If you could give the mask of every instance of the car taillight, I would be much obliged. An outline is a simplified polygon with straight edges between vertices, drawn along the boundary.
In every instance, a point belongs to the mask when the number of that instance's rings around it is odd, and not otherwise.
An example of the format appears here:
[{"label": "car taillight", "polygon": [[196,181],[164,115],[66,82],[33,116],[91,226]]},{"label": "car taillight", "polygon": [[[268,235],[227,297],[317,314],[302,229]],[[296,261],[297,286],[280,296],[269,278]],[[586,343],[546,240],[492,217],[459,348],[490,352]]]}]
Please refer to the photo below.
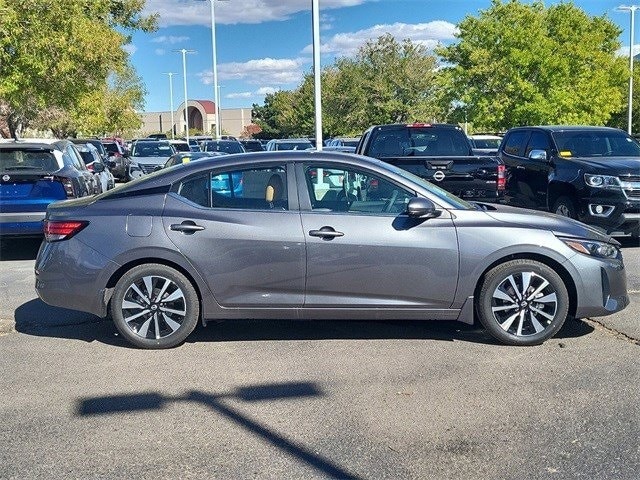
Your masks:
[{"label": "car taillight", "polygon": [[90,164],[86,165],[88,171],[92,172],[92,173],[94,172],[94,168],[93,164]]},{"label": "car taillight", "polygon": [[429,127],[433,126],[432,125],[428,123],[424,123],[417,122],[410,124],[406,124],[407,127],[412,128]]},{"label": "car taillight", "polygon": [[70,238],[79,232],[87,226],[89,222],[85,221],[58,221],[44,220],[44,234],[46,242],[52,242],[65,240]]},{"label": "car taillight", "polygon": [[498,165],[497,191],[504,191],[506,187],[506,176],[505,165]]},{"label": "car taillight", "polygon": [[63,186],[66,194],[68,198],[74,198],[77,196],[71,179],[66,177],[55,177],[56,180],[60,182]]}]

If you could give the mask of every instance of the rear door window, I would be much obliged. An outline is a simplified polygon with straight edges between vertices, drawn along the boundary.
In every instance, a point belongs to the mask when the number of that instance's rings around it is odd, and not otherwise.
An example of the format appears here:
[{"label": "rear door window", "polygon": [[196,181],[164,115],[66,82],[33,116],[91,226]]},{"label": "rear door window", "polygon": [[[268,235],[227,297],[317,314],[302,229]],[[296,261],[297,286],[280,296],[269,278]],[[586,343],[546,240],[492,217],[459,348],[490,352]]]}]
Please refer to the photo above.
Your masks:
[{"label": "rear door window", "polygon": [[505,140],[503,150],[505,154],[516,156],[524,156],[526,141],[529,135],[529,130],[518,130],[508,134]]}]

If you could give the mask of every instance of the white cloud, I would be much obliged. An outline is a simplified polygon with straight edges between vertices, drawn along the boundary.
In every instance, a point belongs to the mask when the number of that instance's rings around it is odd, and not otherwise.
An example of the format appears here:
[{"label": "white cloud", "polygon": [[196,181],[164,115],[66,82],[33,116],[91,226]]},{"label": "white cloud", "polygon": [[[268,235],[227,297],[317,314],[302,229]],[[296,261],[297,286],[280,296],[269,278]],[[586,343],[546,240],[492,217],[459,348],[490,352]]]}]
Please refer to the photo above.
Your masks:
[{"label": "white cloud", "polygon": [[276,92],[277,90],[276,88],[272,87],[261,87],[254,93],[257,95],[263,95],[272,94]]},{"label": "white cloud", "polygon": [[161,43],[172,44],[182,43],[187,41],[191,38],[187,36],[168,36],[164,35],[162,36],[156,37],[151,40],[152,43]]},{"label": "white cloud", "polygon": [[[628,57],[629,55],[629,45],[620,48],[616,53],[620,56],[624,56]],[[633,48],[633,56],[640,54],[640,44],[635,44]]]},{"label": "white cloud", "polygon": [[155,54],[160,56],[165,55],[166,51],[165,49],[159,48],[157,49],[155,49]]},{"label": "white cloud", "polygon": [[[215,6],[216,24],[256,24],[271,21],[279,21],[286,20],[296,13],[311,10],[311,4],[310,0],[233,0],[224,2],[216,1]],[[190,0],[147,0],[144,12],[148,14],[156,13],[160,14],[159,23],[161,27],[180,25],[200,25],[209,26],[211,21],[210,12],[211,6],[208,0],[204,1]],[[359,5],[373,0],[322,0],[321,6],[323,10]]]},{"label": "white cloud", "polygon": [[253,96],[253,92],[240,92],[238,93],[234,93],[228,94],[224,97],[230,99],[245,98],[249,98]]},{"label": "white cloud", "polygon": [[[423,45],[430,49],[438,45],[441,41],[454,39],[457,28],[454,24],[444,21],[433,21],[428,23],[414,24],[397,23],[386,25],[376,25],[370,28],[354,32],[336,34],[328,42],[321,44],[321,53],[326,54],[332,53],[338,56],[353,56],[363,44],[370,40],[374,40],[382,35],[390,34],[399,41],[409,39],[415,43]],[[302,52],[306,54],[312,53],[312,45],[308,45]]]},{"label": "white cloud", "polygon": [[122,47],[122,49],[130,55],[132,55],[137,51],[137,47],[133,44],[127,44]]},{"label": "white cloud", "polygon": [[[303,75],[302,67],[303,59],[280,59],[264,58],[252,60],[242,63],[237,62],[220,64],[218,66],[218,78],[220,81],[229,80],[243,80],[251,84],[260,84],[269,83],[278,85],[296,83],[302,79]],[[208,70],[198,74],[204,84],[213,84],[213,79],[212,71]]]}]

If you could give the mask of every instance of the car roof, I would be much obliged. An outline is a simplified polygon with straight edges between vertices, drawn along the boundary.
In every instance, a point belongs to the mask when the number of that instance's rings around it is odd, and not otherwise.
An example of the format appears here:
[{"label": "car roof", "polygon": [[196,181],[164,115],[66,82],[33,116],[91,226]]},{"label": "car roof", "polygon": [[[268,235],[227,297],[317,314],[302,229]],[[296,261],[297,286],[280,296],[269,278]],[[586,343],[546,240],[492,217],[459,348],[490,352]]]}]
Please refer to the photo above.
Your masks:
[{"label": "car roof", "polygon": [[73,143],[67,140],[53,139],[28,138],[26,139],[12,140],[8,139],[4,139],[0,143],[0,148],[10,149],[14,149],[17,147],[21,147],[31,149],[54,150],[61,150]]},{"label": "car roof", "polygon": [[509,130],[533,129],[532,128],[545,130],[553,132],[566,131],[583,131],[587,130],[608,131],[621,131],[620,129],[609,127],[602,126],[574,125],[536,125],[534,126],[527,126],[515,127]]}]

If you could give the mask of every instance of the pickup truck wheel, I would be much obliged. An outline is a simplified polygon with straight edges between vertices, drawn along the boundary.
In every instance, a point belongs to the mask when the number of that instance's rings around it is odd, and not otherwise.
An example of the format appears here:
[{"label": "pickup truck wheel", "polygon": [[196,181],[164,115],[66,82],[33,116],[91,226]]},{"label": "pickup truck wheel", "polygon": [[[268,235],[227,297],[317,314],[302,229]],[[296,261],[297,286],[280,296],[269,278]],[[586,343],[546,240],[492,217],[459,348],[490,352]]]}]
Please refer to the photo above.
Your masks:
[{"label": "pickup truck wheel", "polygon": [[199,317],[199,300],[194,287],[184,275],[172,268],[162,264],[143,264],[129,270],[117,283],[111,300],[111,311],[115,325],[125,339],[140,348],[153,349],[161,349],[173,347],[182,343],[195,328]]},{"label": "pickup truck wheel", "polygon": [[568,292],[563,280],[556,272],[543,263],[527,259],[518,259],[501,264],[489,271],[483,281],[476,302],[476,308],[480,322],[493,337],[505,344],[525,346],[540,344],[555,335],[562,326],[568,314],[569,300]]},{"label": "pickup truck wheel", "polygon": [[569,196],[563,196],[558,198],[554,204],[552,210],[553,213],[566,217],[577,219],[577,210],[574,202]]}]

